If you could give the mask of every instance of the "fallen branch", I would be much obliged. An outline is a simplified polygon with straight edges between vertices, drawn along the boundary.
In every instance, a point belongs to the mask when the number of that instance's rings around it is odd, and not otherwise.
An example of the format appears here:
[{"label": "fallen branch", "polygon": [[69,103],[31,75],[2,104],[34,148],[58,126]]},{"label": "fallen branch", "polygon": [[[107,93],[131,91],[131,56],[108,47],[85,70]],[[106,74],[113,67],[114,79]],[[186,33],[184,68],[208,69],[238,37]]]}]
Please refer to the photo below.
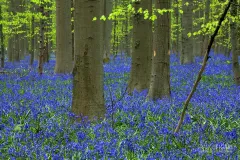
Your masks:
[{"label": "fallen branch", "polygon": [[181,114],[180,121],[179,119],[178,124],[174,132],[175,133],[177,133],[179,130],[183,122],[184,118],[187,108],[188,105],[197,87],[200,80],[201,80],[201,76],[206,66],[208,59],[210,58],[209,55],[210,50],[216,36],[225,17],[228,11],[233,0],[230,0],[221,17],[218,23],[217,29],[216,27],[214,34],[211,37],[207,50],[204,57],[202,66],[197,77],[197,80],[195,82],[193,87],[184,104],[183,110]]}]

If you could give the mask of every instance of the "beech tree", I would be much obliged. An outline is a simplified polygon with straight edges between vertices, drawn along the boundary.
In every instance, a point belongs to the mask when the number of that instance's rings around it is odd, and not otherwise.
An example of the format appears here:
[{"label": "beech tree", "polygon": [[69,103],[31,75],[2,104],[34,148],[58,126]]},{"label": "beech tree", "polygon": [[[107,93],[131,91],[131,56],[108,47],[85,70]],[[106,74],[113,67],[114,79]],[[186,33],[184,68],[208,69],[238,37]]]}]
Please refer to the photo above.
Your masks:
[{"label": "beech tree", "polygon": [[151,15],[152,9],[152,1],[146,0],[140,0],[142,1],[137,1],[133,2],[133,7],[135,8],[135,12],[133,16],[133,29],[132,34],[133,32],[132,47],[132,60],[131,67],[130,78],[128,86],[128,92],[130,93],[135,89],[139,91],[150,88],[149,87],[150,75],[151,71],[151,67],[152,45],[152,21],[148,19],[144,19],[144,14],[139,12],[139,10],[146,11]]},{"label": "beech tree", "polygon": [[[201,26],[203,23],[203,17],[204,13],[203,9],[203,5],[202,5],[204,0],[197,0],[199,1],[195,1],[194,10],[195,10],[193,23],[196,25],[193,25],[193,31],[195,32],[199,32],[197,31],[201,30]],[[199,35],[196,35],[192,38],[194,39],[193,42],[193,52],[194,56],[201,56],[201,51],[203,47],[202,48],[203,41],[203,37],[200,33]]]},{"label": "beech tree", "polygon": [[[169,12],[165,12],[161,15],[162,14],[157,14],[157,19],[154,24],[153,47],[153,54],[152,67],[151,76],[150,87],[149,91],[148,96],[150,99],[154,99],[166,97],[170,97],[170,24],[171,20]],[[155,7],[158,9],[170,9],[170,1],[162,0],[155,0]]]},{"label": "beech tree", "polygon": [[181,14],[179,13],[179,9],[180,5],[179,4],[179,0],[175,0],[173,3],[175,4],[174,13],[176,26],[176,30],[175,34],[176,38],[175,43],[173,47],[175,52],[176,52],[177,55],[180,55],[181,50],[182,46],[181,47],[182,43],[180,43],[181,38],[180,34],[180,30],[181,26],[180,28],[181,25],[179,20],[181,19]]},{"label": "beech tree", "polygon": [[193,17],[192,15],[193,5],[192,0],[182,0],[182,7],[183,11],[182,20],[182,45],[181,60],[181,64],[191,63],[194,62],[193,47],[193,43],[192,36],[188,34],[191,33],[192,33]]},{"label": "beech tree", "polygon": [[[0,51],[1,55],[0,53],[1,59],[1,68],[4,68],[4,61],[5,63],[4,58],[4,39],[3,30],[3,26],[4,25],[0,24],[0,43],[1,41],[0,46]],[[2,17],[2,6],[0,6],[0,20],[1,22],[3,18]]]},{"label": "beech tree", "polygon": [[[238,59],[237,44],[238,43],[237,40],[237,22],[232,19],[230,23],[230,30],[231,30],[230,32],[231,36],[232,52],[232,59],[234,78],[236,85],[240,85],[240,68]],[[231,11],[230,12],[234,19],[237,15],[237,4],[238,4],[237,0],[233,0],[233,4],[234,3],[231,7]]]},{"label": "beech tree", "polygon": [[56,50],[56,56],[55,73],[71,73],[72,71],[73,66],[72,59],[72,36],[71,29],[72,31],[71,24],[71,1],[67,0],[57,0],[56,3]]},{"label": "beech tree", "polygon": [[[210,0],[205,0],[205,15],[204,19],[205,23],[204,21],[205,24],[209,23],[210,19],[209,21],[210,17],[210,4],[211,4]],[[202,57],[205,53],[204,52],[206,51],[209,39],[209,35],[205,33],[205,35],[203,37],[203,41],[201,49],[201,55]]]},{"label": "beech tree", "polygon": [[11,22],[10,26],[11,32],[12,34],[9,36],[8,41],[8,58],[10,62],[20,61],[18,60],[20,60],[19,51],[19,37],[17,33],[16,35],[17,30],[15,25],[14,25],[12,21],[13,21],[14,18],[12,17],[15,16],[17,11],[17,6],[19,5],[19,1],[15,2],[12,0],[10,0],[8,3],[9,7],[8,11],[14,15],[11,17],[9,18],[10,24]]},{"label": "beech tree", "polygon": [[[22,24],[20,24],[19,29],[20,33],[16,33],[18,34],[19,52],[19,57],[20,59],[24,59],[25,56],[27,51],[26,40],[27,40],[26,37],[26,24],[24,23]],[[23,14],[25,11],[26,4],[24,0],[19,0],[19,1],[16,6],[16,10],[19,14]],[[14,3],[16,3],[15,0]],[[22,17],[20,16],[19,16],[20,18]]]},{"label": "beech tree", "polygon": [[102,35],[102,28],[100,20],[94,20],[94,17],[101,17],[101,10],[103,6],[102,0],[94,0],[96,1],[88,0],[83,1],[77,0],[75,2],[75,17],[74,26],[75,30],[74,35],[74,44],[75,62],[73,72],[73,91],[72,108],[72,112],[79,116],[78,121],[82,119],[82,116],[87,116],[91,121],[95,117],[99,118],[104,117],[105,111],[103,89],[103,60]]},{"label": "beech tree", "polygon": [[[112,25],[112,21],[110,20],[106,20],[104,23],[103,30],[104,34],[103,32],[104,44],[104,53],[103,58],[104,62],[108,62],[110,57],[111,49],[111,37]],[[109,15],[112,11],[113,4],[112,0],[104,0],[104,15],[109,16]]]}]

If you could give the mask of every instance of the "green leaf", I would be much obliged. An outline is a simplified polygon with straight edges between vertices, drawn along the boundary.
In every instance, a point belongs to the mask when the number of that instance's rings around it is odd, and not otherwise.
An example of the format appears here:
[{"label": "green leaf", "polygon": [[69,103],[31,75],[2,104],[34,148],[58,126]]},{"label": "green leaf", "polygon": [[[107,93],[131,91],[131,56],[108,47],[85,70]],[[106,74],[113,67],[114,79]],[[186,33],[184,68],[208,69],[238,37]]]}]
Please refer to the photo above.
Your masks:
[{"label": "green leaf", "polygon": [[96,21],[97,19],[97,17],[94,17],[92,21]]},{"label": "green leaf", "polygon": [[138,11],[138,13],[143,13],[143,12],[142,8],[139,8]]},{"label": "green leaf", "polygon": [[130,12],[132,9],[133,8],[131,4],[130,3],[127,7],[128,12]]},{"label": "green leaf", "polygon": [[108,17],[108,20],[114,20],[114,14],[112,13],[110,13]]},{"label": "green leaf", "polygon": [[227,64],[231,64],[231,61],[226,61]]},{"label": "green leaf", "polygon": [[161,15],[163,15],[164,11],[165,10],[157,9],[157,12]]},{"label": "green leaf", "polygon": [[157,17],[156,15],[152,15],[150,18],[150,20],[154,21],[155,19],[156,21]]},{"label": "green leaf", "polygon": [[148,19],[149,15],[149,14],[148,10],[146,10],[142,13],[144,13],[144,19]]},{"label": "green leaf", "polygon": [[106,21],[106,18],[103,14],[100,18],[100,20]]},{"label": "green leaf", "polygon": [[21,131],[21,126],[22,128],[23,124],[18,124],[14,127],[14,131],[17,131],[15,132],[20,131]]}]

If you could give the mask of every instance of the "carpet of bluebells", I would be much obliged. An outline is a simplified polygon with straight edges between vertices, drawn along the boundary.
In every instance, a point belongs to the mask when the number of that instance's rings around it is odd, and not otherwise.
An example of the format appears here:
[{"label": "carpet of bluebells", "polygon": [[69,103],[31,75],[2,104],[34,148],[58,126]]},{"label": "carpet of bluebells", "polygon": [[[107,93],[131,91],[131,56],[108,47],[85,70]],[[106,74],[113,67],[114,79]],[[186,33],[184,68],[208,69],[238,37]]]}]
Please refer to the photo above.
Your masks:
[{"label": "carpet of bluebells", "polygon": [[[49,64],[44,64],[44,74],[40,76],[37,72],[37,62],[35,62],[31,71],[28,70],[29,57],[19,63],[6,63],[5,74],[0,74],[0,159],[50,159],[54,160],[69,159],[129,159],[133,160],[142,159],[150,160],[157,159],[231,159],[236,160],[240,157],[240,87],[234,86],[231,58],[212,54],[201,81],[191,101],[182,127],[179,133],[174,135],[173,131],[177,124],[185,100],[192,87],[202,63],[202,58],[196,58],[194,64],[180,65],[179,60],[175,55],[171,55],[171,99],[158,100],[154,102],[146,99],[147,91],[139,93],[134,91],[133,95],[124,95],[129,77],[131,59],[119,56],[104,65],[104,92],[107,111],[105,120],[100,123],[71,124],[69,119],[73,115],[70,111],[72,92],[72,75],[57,75],[53,74],[55,60],[50,60]],[[111,99],[116,103],[112,107]]]}]

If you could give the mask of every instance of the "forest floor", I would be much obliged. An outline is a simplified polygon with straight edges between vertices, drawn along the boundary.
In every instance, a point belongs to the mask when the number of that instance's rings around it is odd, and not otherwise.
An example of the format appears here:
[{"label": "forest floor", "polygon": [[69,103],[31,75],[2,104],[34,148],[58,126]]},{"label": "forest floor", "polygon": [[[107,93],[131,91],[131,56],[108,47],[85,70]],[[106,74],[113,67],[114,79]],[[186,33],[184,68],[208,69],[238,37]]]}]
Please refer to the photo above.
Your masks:
[{"label": "forest floor", "polygon": [[[188,95],[201,66],[202,58],[196,58],[195,64],[180,65],[176,55],[171,55],[171,100],[165,99],[154,102],[145,100],[147,92],[134,92],[132,96],[126,95],[119,101],[126,88],[130,70],[131,59],[118,57],[113,61],[104,65],[104,87],[105,101],[107,108],[107,118],[99,124],[77,124],[71,125],[69,120],[72,94],[72,75],[53,75],[55,60],[50,60],[49,64],[44,64],[44,74],[40,77],[37,72],[37,62],[34,63],[34,69],[29,72],[28,67],[29,57],[19,63],[6,63],[5,71],[10,73],[0,74],[0,159],[105,159],[177,159],[238,159],[240,155],[240,88],[233,84],[231,59],[220,55],[216,56],[212,54],[200,83],[191,101],[182,127],[179,133],[174,135],[173,131],[177,124],[184,102]],[[111,96],[116,103],[112,108],[111,104]],[[112,123],[112,113],[114,118]]]}]

